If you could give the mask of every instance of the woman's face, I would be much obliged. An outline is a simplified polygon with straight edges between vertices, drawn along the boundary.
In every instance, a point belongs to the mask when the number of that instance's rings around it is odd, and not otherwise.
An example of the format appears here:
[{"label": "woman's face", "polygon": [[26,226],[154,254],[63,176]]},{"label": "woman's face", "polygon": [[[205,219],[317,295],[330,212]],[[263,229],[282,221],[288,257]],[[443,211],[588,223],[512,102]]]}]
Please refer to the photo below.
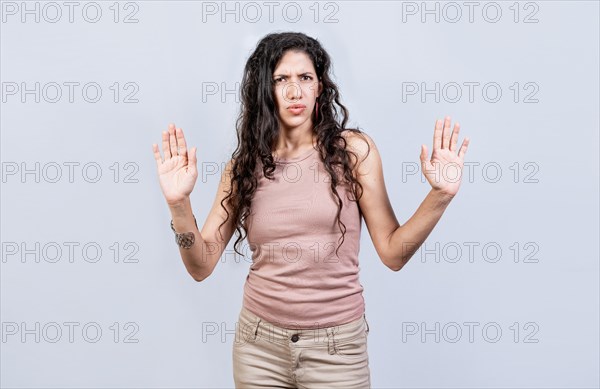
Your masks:
[{"label": "woman's face", "polygon": [[[292,129],[302,126],[306,126],[312,129],[312,120],[316,99],[322,91],[322,84],[318,79],[312,62],[309,56],[304,52],[293,51],[289,50],[282,56],[273,74],[275,99],[280,118],[283,126],[287,129]],[[294,106],[299,106],[299,108],[294,108]]]}]

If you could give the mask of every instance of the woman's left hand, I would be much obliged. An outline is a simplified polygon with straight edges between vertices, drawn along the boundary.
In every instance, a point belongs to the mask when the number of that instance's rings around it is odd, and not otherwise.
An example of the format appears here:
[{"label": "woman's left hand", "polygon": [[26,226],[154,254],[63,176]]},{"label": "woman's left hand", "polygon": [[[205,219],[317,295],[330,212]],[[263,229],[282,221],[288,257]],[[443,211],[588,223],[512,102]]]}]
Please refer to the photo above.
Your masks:
[{"label": "woman's left hand", "polygon": [[456,148],[460,127],[459,123],[455,123],[454,128],[451,133],[451,119],[448,115],[444,120],[437,120],[435,125],[433,141],[433,148],[431,159],[427,160],[428,153],[426,145],[422,144],[420,157],[421,163],[421,170],[433,189],[445,195],[453,197],[457,193],[461,183],[464,158],[469,142],[469,137],[464,138],[458,154]]}]

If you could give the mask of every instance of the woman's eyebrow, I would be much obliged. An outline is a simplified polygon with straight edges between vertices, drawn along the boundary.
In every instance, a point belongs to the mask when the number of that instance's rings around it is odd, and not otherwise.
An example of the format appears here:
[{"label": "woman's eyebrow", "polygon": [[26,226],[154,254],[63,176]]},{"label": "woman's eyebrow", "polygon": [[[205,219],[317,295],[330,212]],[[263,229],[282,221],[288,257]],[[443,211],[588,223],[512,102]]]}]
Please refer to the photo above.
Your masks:
[{"label": "woman's eyebrow", "polygon": [[[313,73],[311,72],[305,72],[297,74],[300,76],[305,75],[313,75]],[[280,73],[278,74],[274,74],[274,77],[282,76],[286,76],[287,78],[288,74],[284,74]]]}]

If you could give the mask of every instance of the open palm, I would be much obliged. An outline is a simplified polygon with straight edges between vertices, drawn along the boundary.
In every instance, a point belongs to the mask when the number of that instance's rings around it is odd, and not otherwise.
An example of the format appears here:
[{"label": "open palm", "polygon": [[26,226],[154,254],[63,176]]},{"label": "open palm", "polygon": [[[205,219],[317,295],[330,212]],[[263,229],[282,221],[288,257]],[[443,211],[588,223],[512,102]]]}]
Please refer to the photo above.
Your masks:
[{"label": "open palm", "polygon": [[465,138],[458,153],[456,149],[460,127],[459,123],[455,123],[453,131],[451,133],[451,119],[448,115],[444,120],[437,120],[434,128],[433,147],[431,158],[427,160],[428,153],[426,145],[422,144],[420,156],[422,171],[432,188],[445,194],[453,196],[457,193],[461,183],[464,161],[464,157],[469,144],[469,137]]},{"label": "open palm", "polygon": [[197,167],[196,148],[191,149],[188,157],[187,147],[182,128],[176,128],[174,124],[171,124],[168,131],[162,131],[162,149],[164,156],[164,161],[161,157],[157,144],[152,144],[157,167],[160,186],[167,203],[170,205],[179,203],[187,198],[192,191],[198,175]]}]

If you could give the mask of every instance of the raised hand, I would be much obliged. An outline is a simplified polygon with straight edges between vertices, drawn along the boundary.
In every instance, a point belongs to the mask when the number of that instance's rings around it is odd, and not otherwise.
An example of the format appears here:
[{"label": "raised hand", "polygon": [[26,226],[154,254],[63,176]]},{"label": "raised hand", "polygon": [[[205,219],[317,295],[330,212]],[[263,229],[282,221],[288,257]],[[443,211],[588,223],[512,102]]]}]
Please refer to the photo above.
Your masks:
[{"label": "raised hand", "polygon": [[176,128],[174,124],[170,124],[168,131],[162,131],[162,149],[164,156],[164,161],[161,157],[157,144],[152,145],[154,155],[157,165],[159,181],[163,194],[168,204],[173,205],[179,204],[187,198],[193,190],[198,174],[197,168],[196,147],[190,150],[188,161],[188,153],[185,139],[182,128]]},{"label": "raised hand", "polygon": [[452,133],[450,132],[451,126],[451,119],[448,115],[444,120],[436,120],[433,141],[433,150],[430,160],[426,160],[428,154],[426,145],[422,144],[420,157],[422,170],[424,175],[434,190],[437,190],[446,195],[453,196],[457,193],[461,183],[464,159],[469,143],[469,137],[464,138],[458,154],[456,148],[460,127],[459,123],[455,123]]}]

